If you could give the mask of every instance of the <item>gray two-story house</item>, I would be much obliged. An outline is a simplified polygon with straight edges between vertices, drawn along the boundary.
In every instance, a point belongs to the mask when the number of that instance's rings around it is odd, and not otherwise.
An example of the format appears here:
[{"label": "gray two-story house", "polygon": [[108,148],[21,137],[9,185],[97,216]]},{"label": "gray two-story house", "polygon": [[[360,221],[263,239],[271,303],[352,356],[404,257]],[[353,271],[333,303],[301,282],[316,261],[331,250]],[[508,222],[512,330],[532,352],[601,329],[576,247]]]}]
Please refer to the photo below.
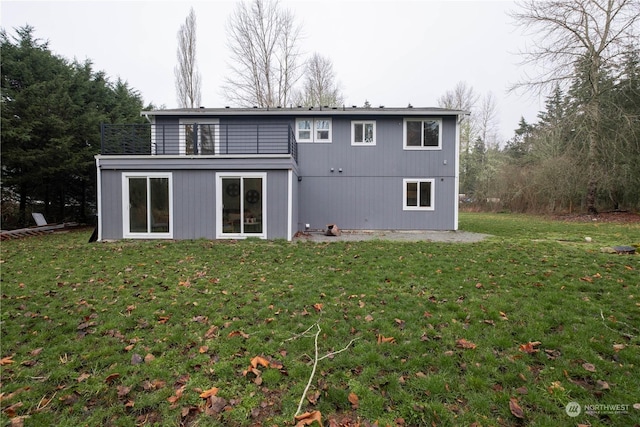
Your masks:
[{"label": "gray two-story house", "polygon": [[436,108],[325,108],[224,108],[174,109],[142,112],[149,122],[144,125],[102,125],[102,153],[96,156],[98,199],[98,239],[149,238],[180,239],[234,239],[252,237],[291,240],[298,231],[325,229],[328,224],[335,224],[342,230],[458,230],[459,126],[466,112]]}]

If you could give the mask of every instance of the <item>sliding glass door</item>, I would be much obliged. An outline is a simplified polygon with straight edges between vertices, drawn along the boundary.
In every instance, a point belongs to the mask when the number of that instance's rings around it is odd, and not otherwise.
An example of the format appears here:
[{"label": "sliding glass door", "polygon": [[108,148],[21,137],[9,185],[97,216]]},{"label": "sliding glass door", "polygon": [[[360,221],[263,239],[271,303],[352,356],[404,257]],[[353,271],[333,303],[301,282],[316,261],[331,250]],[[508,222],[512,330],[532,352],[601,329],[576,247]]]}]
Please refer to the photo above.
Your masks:
[{"label": "sliding glass door", "polygon": [[262,173],[236,174],[218,174],[217,181],[217,194],[218,214],[217,234],[219,238],[252,237],[250,236],[266,238],[266,217],[265,212],[266,202],[264,197],[266,190],[266,174]]}]

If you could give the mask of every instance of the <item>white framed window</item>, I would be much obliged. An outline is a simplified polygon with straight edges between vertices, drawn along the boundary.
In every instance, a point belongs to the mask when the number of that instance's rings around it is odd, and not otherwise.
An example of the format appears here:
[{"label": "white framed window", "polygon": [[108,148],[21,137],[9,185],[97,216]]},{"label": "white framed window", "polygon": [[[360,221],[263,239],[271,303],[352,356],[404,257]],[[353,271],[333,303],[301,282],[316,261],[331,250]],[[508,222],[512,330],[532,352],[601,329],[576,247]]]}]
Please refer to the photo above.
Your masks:
[{"label": "white framed window", "polygon": [[219,119],[179,119],[179,154],[184,155],[200,154],[201,155],[212,155],[220,153],[219,129]]},{"label": "white framed window", "polygon": [[351,145],[356,146],[376,146],[376,121],[351,121]]},{"label": "white framed window", "polygon": [[267,238],[267,232],[266,226],[267,222],[266,214],[267,174],[262,172],[217,172],[216,177],[216,199],[217,211],[216,234],[217,238],[245,238],[250,237]]},{"label": "white framed window", "polygon": [[296,119],[296,138],[297,142],[313,142],[313,119]]},{"label": "white framed window", "polygon": [[148,173],[130,172],[122,174],[123,220],[123,238],[173,238],[173,232],[172,173]]},{"label": "white framed window", "polygon": [[434,210],[434,199],[435,191],[434,187],[435,179],[403,179],[403,210],[424,210],[429,211]]},{"label": "white framed window", "polygon": [[332,118],[301,118],[296,120],[296,141],[299,143],[328,143],[332,142]]},{"label": "white framed window", "polygon": [[403,142],[405,150],[440,150],[442,147],[442,120],[431,118],[409,118],[404,119],[403,130]]}]

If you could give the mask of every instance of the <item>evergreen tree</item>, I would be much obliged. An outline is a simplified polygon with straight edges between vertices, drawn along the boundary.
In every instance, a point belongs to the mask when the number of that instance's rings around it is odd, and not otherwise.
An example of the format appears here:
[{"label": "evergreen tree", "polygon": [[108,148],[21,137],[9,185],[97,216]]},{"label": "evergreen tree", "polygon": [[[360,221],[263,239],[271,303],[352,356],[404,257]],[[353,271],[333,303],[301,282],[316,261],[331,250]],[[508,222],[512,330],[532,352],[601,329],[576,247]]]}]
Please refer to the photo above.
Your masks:
[{"label": "evergreen tree", "polygon": [[[142,98],[120,80],[112,85],[103,73],[93,71],[91,63],[70,63],[50,51],[47,43],[34,38],[34,27],[26,26],[15,30],[17,35],[11,39],[3,29],[0,34],[2,54],[1,82],[2,86],[1,134],[2,140],[2,182],[3,226],[24,226],[29,224],[27,213],[34,207],[43,211],[49,221],[58,222],[69,219],[85,221],[95,202],[95,165],[94,156],[100,152],[100,123],[129,123],[141,121],[140,112],[143,108]],[[18,204],[18,213],[14,219],[5,215],[13,204]]]},{"label": "evergreen tree", "polygon": [[514,132],[514,137],[507,142],[505,151],[513,160],[521,160],[531,151],[531,144],[532,134],[534,130],[534,126],[526,122],[525,117],[521,117],[518,127]]}]

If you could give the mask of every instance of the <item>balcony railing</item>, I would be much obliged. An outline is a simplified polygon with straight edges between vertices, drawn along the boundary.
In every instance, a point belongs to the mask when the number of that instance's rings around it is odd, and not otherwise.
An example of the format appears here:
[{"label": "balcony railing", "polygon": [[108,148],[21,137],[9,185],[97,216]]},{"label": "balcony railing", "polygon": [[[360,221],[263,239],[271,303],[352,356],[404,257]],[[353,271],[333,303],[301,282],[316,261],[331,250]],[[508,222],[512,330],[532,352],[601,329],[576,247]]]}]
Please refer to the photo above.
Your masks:
[{"label": "balcony railing", "polygon": [[198,156],[286,154],[291,155],[297,162],[297,144],[292,127],[288,123],[274,124],[194,124],[139,124],[123,125],[101,124],[101,155],[190,155]]}]

